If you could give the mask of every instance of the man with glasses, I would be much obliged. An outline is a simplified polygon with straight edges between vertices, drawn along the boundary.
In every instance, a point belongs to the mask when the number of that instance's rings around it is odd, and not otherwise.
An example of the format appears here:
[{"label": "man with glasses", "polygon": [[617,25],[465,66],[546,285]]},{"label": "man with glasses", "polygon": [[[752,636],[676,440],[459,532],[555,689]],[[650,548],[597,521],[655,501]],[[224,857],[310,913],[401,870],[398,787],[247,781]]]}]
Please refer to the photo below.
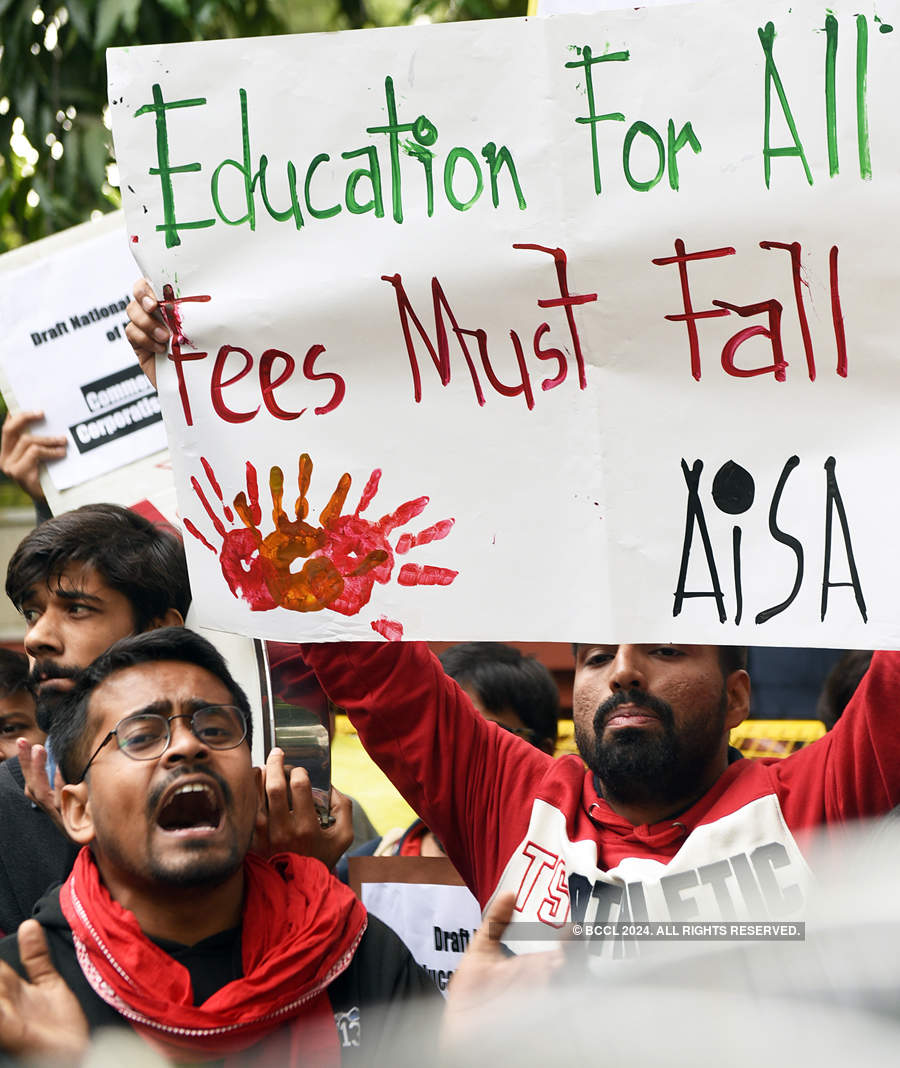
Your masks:
[{"label": "man with glasses", "polygon": [[[17,937],[1,941],[0,998],[16,1008],[0,1015],[0,1047],[17,1054],[46,1053],[86,1042],[87,1033],[103,1026],[129,1026],[176,1059],[217,1058],[248,1050],[275,1063],[292,1064],[299,1050],[305,1063],[359,1063],[372,1061],[382,1039],[396,1028],[397,1000],[435,991],[402,944],[315,860],[286,854],[266,862],[248,851],[262,800],[261,775],[251,764],[249,705],[215,648],[189,630],[165,628],[119,641],[76,679],[50,729],[63,776],[62,815],[68,833],[83,847],[65,884],[44,898]],[[375,1007],[393,998],[395,1004],[381,1013]],[[39,1010],[42,991],[48,991],[45,1012]],[[60,989],[57,971],[75,999]],[[48,961],[38,924],[50,947]]]},{"label": "man with glasses", "polygon": [[[81,670],[122,637],[184,622],[192,597],[183,545],[174,529],[156,525],[133,511],[113,504],[91,504],[49,519],[31,531],[18,546],[8,564],[6,593],[25,621],[24,644],[30,667],[29,682],[37,701],[37,720],[44,731],[49,730]],[[68,875],[78,849],[64,833],[44,768],[45,748],[22,743],[17,758],[0,764],[0,933],[11,934],[29,916],[38,898]],[[268,844],[274,849],[308,852],[333,866],[352,838],[349,801],[335,792],[332,807],[336,824],[322,830],[316,817],[308,782],[302,782],[303,771],[294,770],[288,792],[277,749],[267,764],[266,791],[271,814]]]}]

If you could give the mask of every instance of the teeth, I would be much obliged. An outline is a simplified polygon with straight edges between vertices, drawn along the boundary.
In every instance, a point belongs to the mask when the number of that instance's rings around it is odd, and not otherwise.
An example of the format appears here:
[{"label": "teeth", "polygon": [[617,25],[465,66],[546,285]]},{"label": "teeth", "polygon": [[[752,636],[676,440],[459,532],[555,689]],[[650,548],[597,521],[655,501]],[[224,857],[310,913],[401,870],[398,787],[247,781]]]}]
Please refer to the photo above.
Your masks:
[{"label": "teeth", "polygon": [[209,784],[200,782],[182,783],[174,789],[163,806],[158,817],[159,825],[165,830],[174,830],[192,827],[206,826],[214,827],[220,819],[220,804],[215,791]]}]

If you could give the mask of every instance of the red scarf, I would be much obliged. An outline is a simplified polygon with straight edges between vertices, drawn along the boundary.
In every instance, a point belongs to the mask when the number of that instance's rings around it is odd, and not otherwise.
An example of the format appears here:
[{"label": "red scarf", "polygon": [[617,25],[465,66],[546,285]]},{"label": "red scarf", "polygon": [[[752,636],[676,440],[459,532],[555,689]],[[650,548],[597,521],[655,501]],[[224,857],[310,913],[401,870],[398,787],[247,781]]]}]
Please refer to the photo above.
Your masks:
[{"label": "red scarf", "polygon": [[[243,978],[228,983],[199,1006],[195,1006],[188,970],[148,939],[141,931],[133,914],[111,898],[101,881],[89,849],[83,847],[60,894],[60,905],[72,931],[79,964],[93,991],[163,1051],[180,1059],[205,1060],[245,1050],[291,1021],[295,1021],[271,1051],[273,1064],[337,1064],[340,1057],[334,1020],[326,989],[348,966],[366,928],[366,911],[350,890],[331,876],[319,861],[286,853],[267,862],[249,853],[244,864],[245,883],[242,928]],[[254,1051],[254,1065],[268,1059],[264,1051]]]}]

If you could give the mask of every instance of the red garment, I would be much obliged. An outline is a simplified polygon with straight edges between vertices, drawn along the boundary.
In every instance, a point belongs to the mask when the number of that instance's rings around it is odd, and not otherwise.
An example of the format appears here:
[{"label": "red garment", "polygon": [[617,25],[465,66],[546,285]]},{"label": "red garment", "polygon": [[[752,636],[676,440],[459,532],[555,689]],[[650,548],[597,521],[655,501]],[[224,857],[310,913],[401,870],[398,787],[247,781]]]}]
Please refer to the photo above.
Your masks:
[{"label": "red garment", "polygon": [[398,844],[397,855],[418,857],[422,855],[422,848],[424,837],[429,833],[429,829],[423,821],[417,819],[404,833]]},{"label": "red garment", "polygon": [[438,661],[422,643],[371,643],[302,646],[303,656],[333,700],[346,708],[365,748],[413,808],[440,839],[453,863],[483,907],[498,893],[509,890],[516,895],[516,919],[542,922],[554,928],[570,922],[802,918],[811,871],[803,850],[811,830],[884,814],[900,802],[900,653],[875,653],[871,668],[836,726],[826,736],[787,757],[735,761],[693,806],[674,820],[634,827],[598,796],[592,776],[576,756],[555,760],[476,714],[464,692],[444,674]]},{"label": "red garment", "polygon": [[350,890],[331,876],[320,862],[291,854],[279,856],[268,862],[249,854],[244,863],[245,886],[242,925],[243,978],[228,983],[199,1006],[195,1006],[188,970],[143,935],[133,914],[109,896],[88,848],[83,848],[60,894],[60,905],[72,931],[79,964],[92,989],[153,1043],[180,1059],[203,1060],[245,1050],[292,1020],[289,1053],[280,1045],[280,1063],[338,1064],[340,1058],[336,1028],[326,989],[348,966],[366,928],[366,911]]}]

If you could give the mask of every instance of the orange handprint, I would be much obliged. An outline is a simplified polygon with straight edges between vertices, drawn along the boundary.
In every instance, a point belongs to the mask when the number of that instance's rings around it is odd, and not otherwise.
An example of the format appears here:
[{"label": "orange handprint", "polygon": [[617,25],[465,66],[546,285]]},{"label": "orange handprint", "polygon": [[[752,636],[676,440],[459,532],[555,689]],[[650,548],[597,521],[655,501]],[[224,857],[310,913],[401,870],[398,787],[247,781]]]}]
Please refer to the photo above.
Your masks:
[{"label": "orange handprint", "polygon": [[[295,503],[294,520],[289,519],[283,508],[284,476],[280,467],[273,467],[270,472],[270,485],[273,507],[272,515],[275,529],[262,540],[261,551],[274,567],[274,577],[270,588],[278,603],[287,609],[304,612],[330,607],[342,594],[345,581],[340,570],[323,550],[328,540],[326,532],[321,526],[315,527],[305,521],[309,510],[307,497],[313,466],[309,454],[303,454],[298,461],[298,497]],[[349,474],[342,477],[322,515],[330,515],[341,508],[350,484]],[[380,561],[380,557],[357,561],[356,570],[373,567]],[[246,501],[235,498],[235,507],[249,526],[249,519],[245,517]],[[306,559],[301,569],[295,572],[291,570],[296,560]]]},{"label": "orange handprint", "polygon": [[[306,453],[298,460],[298,492],[292,520],[284,510],[284,474],[279,466],[270,470],[273,530],[264,537],[259,529],[262,521],[256,470],[247,462],[247,490],[234,497],[234,508],[246,526],[243,531],[226,531],[195,477],[190,483],[224,541],[219,556],[223,574],[233,594],[248,602],[253,610],[266,610],[278,606],[301,612],[329,609],[345,615],[355,615],[369,602],[375,583],[387,584],[393,571],[394,555],[408,552],[410,548],[444,538],[453,526],[454,519],[446,519],[416,534],[403,533],[392,548],[387,536],[423,512],[430,499],[422,497],[406,502],[376,522],[361,516],[376,494],[381,476],[380,468],[373,471],[352,514],[342,514],[351,483],[349,474],[342,475],[326,506],[321,510],[318,527],[308,522],[308,494],[314,465]],[[396,577],[399,585],[448,585],[458,572],[429,565],[404,564]],[[207,459],[200,461],[230,523],[233,519]],[[381,619],[370,625],[381,634],[395,636],[403,633],[400,624]],[[217,551],[188,518],[185,528],[212,551]],[[300,570],[291,570],[301,558],[305,561]]]}]

